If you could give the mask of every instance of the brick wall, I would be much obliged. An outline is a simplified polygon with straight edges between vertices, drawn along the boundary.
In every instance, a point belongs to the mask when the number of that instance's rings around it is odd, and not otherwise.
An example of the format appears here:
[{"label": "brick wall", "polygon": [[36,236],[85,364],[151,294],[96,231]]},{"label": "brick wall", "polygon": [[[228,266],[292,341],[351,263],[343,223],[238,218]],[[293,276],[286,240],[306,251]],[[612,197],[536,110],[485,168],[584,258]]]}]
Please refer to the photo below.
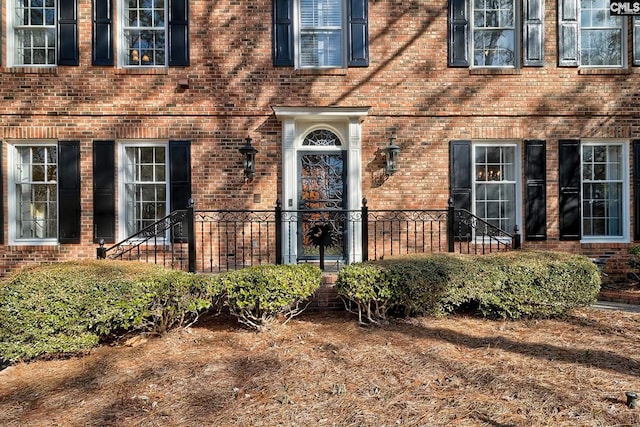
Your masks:
[{"label": "brick wall", "polygon": [[[558,241],[558,163],[557,140],[563,138],[637,138],[640,101],[637,90],[640,71],[635,67],[620,73],[581,71],[556,66],[556,3],[547,1],[545,20],[545,66],[504,72],[447,67],[447,3],[443,0],[413,1],[369,1],[370,66],[328,71],[304,71],[271,66],[271,0],[218,1],[190,0],[191,67],[156,70],[136,70],[91,66],[91,2],[79,0],[80,66],[39,69],[0,67],[0,138],[4,142],[19,139],[81,140],[82,218],[82,244],[56,247],[15,247],[0,245],[0,273],[24,263],[95,256],[92,225],[92,141],[103,139],[184,139],[192,141],[192,179],[194,200],[198,209],[231,208],[272,209],[281,189],[281,125],[271,110],[271,106],[329,106],[372,107],[362,126],[362,191],[371,209],[396,208],[443,208],[447,206],[449,169],[448,142],[454,139],[545,139],[547,143],[548,241],[526,242],[524,247],[581,251],[595,256],[602,251],[626,252],[621,248],[582,246],[577,242]],[[393,131],[401,148],[400,170],[387,180],[380,180],[383,162],[377,151],[385,145]],[[238,151],[248,133],[258,151],[256,179],[246,184]],[[7,195],[7,143],[3,143],[3,186]],[[2,32],[2,64],[7,65],[7,36]],[[8,232],[7,203],[4,199],[4,233]],[[7,0],[2,1],[2,16],[7,16]],[[187,89],[179,83],[186,78]]]}]

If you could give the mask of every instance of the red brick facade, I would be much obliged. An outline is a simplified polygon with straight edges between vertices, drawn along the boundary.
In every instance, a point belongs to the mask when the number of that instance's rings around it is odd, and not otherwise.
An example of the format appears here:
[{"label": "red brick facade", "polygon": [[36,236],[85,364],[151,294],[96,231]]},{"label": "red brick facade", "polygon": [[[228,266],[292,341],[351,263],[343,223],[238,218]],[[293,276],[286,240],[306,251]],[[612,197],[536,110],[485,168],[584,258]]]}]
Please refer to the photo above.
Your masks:
[{"label": "red brick facade", "polygon": [[[556,2],[546,2],[544,20],[544,66],[503,70],[448,67],[448,17],[446,1],[368,1],[369,66],[327,71],[274,67],[272,55],[272,0],[215,1],[189,0],[190,66],[158,69],[125,69],[119,66],[92,66],[92,1],[78,0],[79,65],[47,68],[10,67],[7,26],[2,26],[0,85],[0,137],[2,145],[4,244],[0,246],[0,273],[30,262],[94,257],[97,244],[93,243],[92,142],[98,140],[187,140],[191,142],[192,195],[197,209],[235,208],[271,209],[282,189],[282,126],[271,107],[371,107],[361,126],[361,190],[372,208],[446,208],[449,197],[449,140],[546,140],[547,240],[534,242],[524,240],[524,248],[558,249],[596,256],[612,253],[607,269],[623,274],[627,243],[593,244],[559,240],[558,140],[565,139],[621,139],[629,142],[629,166],[633,168],[631,142],[640,135],[639,68],[629,66],[621,70],[587,70],[558,66]],[[9,245],[8,148],[14,140],[80,140],[81,189],[81,243],[50,246]],[[401,149],[399,172],[382,181],[383,161],[376,152],[387,144],[393,132]],[[255,180],[245,183],[239,151],[249,134],[258,152]],[[3,19],[11,13],[11,3],[2,2]],[[633,219],[633,203],[628,210]]]}]

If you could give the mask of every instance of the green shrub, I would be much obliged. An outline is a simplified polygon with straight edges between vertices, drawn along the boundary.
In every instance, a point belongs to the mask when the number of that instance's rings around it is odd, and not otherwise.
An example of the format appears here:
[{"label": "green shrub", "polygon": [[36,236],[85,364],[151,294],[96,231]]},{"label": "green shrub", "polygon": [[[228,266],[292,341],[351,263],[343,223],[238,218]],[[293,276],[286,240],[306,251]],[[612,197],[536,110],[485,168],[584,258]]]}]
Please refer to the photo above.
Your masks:
[{"label": "green shrub", "polygon": [[307,264],[297,265],[262,265],[225,273],[217,276],[224,293],[226,304],[232,314],[236,316],[241,323],[253,329],[262,330],[268,327],[270,321],[279,315],[284,315],[287,320],[298,314],[305,308],[300,305],[317,290],[321,281],[321,271],[318,267]]},{"label": "green shrub", "polygon": [[575,307],[589,305],[595,301],[600,288],[600,274],[594,263],[584,256],[555,252],[518,251],[479,256],[448,254],[417,255],[392,258],[351,265],[340,271],[337,286],[339,294],[357,306],[361,322],[363,313],[373,313],[369,321],[385,318],[389,309],[407,315],[419,315],[424,314],[441,315],[472,306],[486,316],[492,317],[513,318],[557,315]]},{"label": "green shrub", "polygon": [[600,289],[601,281],[600,271],[596,265],[585,256],[556,252],[513,252],[489,256],[479,261],[493,265],[492,271],[501,279],[491,293],[486,293],[480,303],[480,310],[486,316],[517,319],[523,317],[543,317],[559,315],[573,308],[590,305],[595,302]]},{"label": "green shrub", "polygon": [[390,303],[393,299],[393,291],[389,285],[389,281],[384,278],[382,267],[371,263],[358,263],[345,266],[339,272],[335,287],[338,293],[345,301],[345,306],[348,311],[352,311],[351,304],[355,305],[358,315],[359,323],[363,324],[363,314],[367,321],[373,323],[378,323],[386,318]]},{"label": "green shrub", "polygon": [[30,359],[46,354],[73,353],[82,352],[98,344],[100,339],[115,332],[134,330],[141,330],[163,333],[170,327],[181,325],[196,318],[199,312],[211,306],[220,293],[215,282],[201,276],[166,269],[150,264],[101,260],[97,261],[53,263],[21,270],[0,284],[0,364]]}]

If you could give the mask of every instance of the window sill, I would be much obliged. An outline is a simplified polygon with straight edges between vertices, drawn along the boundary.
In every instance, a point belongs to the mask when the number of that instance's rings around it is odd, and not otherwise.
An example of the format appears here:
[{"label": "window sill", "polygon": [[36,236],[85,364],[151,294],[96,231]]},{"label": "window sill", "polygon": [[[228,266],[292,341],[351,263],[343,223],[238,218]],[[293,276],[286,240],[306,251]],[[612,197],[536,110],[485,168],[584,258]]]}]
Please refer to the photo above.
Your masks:
[{"label": "window sill", "polygon": [[347,75],[347,68],[325,69],[304,69],[295,69],[296,73],[300,75],[335,75],[342,76]]},{"label": "window sill", "polygon": [[3,67],[3,71],[10,74],[20,75],[27,74],[39,74],[54,75],[58,75],[58,67],[54,66],[46,67],[36,67],[20,66],[15,67]]},{"label": "window sill", "polygon": [[631,69],[625,68],[617,68],[613,69],[607,68],[578,68],[578,75],[627,75],[632,73]]},{"label": "window sill", "polygon": [[43,242],[27,241],[23,242],[19,241],[11,241],[7,247],[8,250],[25,251],[37,251],[35,250],[55,251],[59,250],[60,244],[56,241],[41,241]]},{"label": "window sill", "polygon": [[504,69],[490,68],[469,68],[469,75],[518,75],[522,74],[522,70],[513,68]]},{"label": "window sill", "polygon": [[168,67],[159,68],[155,67],[153,68],[115,68],[115,74],[118,75],[168,75]]}]

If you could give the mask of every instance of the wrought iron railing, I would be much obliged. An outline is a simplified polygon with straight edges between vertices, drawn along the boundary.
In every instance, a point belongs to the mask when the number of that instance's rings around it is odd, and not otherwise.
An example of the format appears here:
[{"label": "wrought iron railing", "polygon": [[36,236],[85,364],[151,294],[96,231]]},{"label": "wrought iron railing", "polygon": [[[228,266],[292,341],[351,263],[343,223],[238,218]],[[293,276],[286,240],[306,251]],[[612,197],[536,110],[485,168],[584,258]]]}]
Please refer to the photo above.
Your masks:
[{"label": "wrought iron railing", "polygon": [[102,259],[132,260],[158,264],[174,269],[194,271],[193,248],[194,239],[193,228],[193,208],[182,210],[177,210],[147,226],[123,240],[109,247],[105,247],[104,241],[100,241],[100,245],[97,249],[97,258]]},{"label": "wrought iron railing", "polygon": [[476,216],[467,210],[461,209],[455,209],[453,212],[453,220],[450,224],[454,227],[453,238],[449,240],[449,252],[454,252],[472,254],[483,254],[501,251],[506,251],[514,249],[519,249],[521,244],[521,237],[518,231],[517,224],[514,228],[513,232],[510,233]]},{"label": "wrought iron railing", "polygon": [[318,261],[324,270],[325,261],[338,268],[345,263],[413,253],[452,252],[482,254],[520,248],[520,236],[516,229],[513,233],[506,232],[464,210],[454,209],[451,205],[445,210],[370,210],[365,199],[359,210],[283,210],[279,200],[273,210],[195,210],[191,207],[185,210],[176,211],[124,240],[106,249],[102,243],[98,249],[98,257],[152,262],[187,271],[216,272],[238,269],[259,264],[280,264]]}]

